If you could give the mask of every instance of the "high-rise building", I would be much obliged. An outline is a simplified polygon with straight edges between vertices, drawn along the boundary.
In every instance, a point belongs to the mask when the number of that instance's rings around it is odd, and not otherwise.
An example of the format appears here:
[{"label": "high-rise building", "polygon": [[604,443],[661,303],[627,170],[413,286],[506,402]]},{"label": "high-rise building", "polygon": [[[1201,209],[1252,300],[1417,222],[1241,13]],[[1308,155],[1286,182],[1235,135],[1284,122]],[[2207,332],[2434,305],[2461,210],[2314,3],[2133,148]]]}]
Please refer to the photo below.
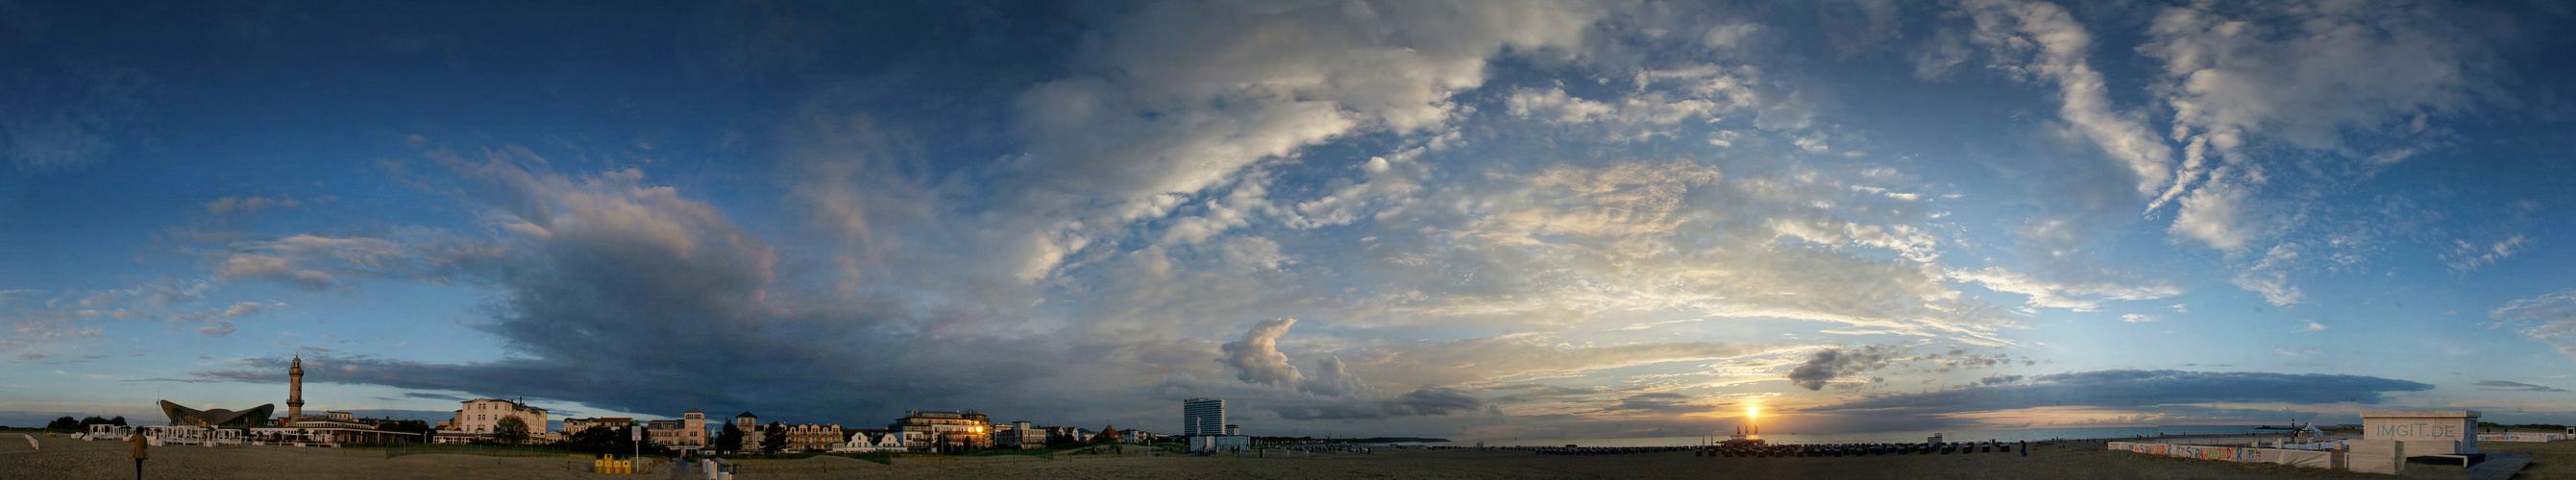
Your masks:
[{"label": "high-rise building", "polygon": [[1208,436],[1225,435],[1226,420],[1224,410],[1224,401],[1220,399],[1192,398],[1184,401],[1184,414],[1183,435],[1194,436]]}]

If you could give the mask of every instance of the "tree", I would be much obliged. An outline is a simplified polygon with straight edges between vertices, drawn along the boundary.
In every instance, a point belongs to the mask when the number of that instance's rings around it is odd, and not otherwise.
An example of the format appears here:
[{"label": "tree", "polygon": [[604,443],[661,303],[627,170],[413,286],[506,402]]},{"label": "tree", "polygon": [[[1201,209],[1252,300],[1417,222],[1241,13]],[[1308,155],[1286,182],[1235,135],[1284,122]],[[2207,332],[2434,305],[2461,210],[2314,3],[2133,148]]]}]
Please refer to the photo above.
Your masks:
[{"label": "tree", "polygon": [[433,429],[426,421],[418,420],[395,420],[382,423],[377,426],[378,429],[387,431],[417,433],[430,433]]},{"label": "tree", "polygon": [[774,422],[766,427],[760,447],[763,452],[773,454],[778,453],[787,447],[787,429],[782,423]]},{"label": "tree", "polygon": [[116,426],[128,426],[125,417],[117,416],[108,420],[108,424]]},{"label": "tree", "polygon": [[623,454],[635,450],[626,430],[602,425],[595,425],[583,431],[572,433],[564,443],[563,448],[584,453],[614,453]]},{"label": "tree", "polygon": [[82,419],[78,423],[78,428],[85,429],[91,425],[110,424],[108,419],[96,416],[89,416]]},{"label": "tree", "polygon": [[504,416],[496,425],[494,433],[496,439],[504,443],[513,444],[523,443],[530,438],[530,429],[525,421],[516,416]]},{"label": "tree", "polygon": [[742,449],[745,432],[732,422],[725,422],[715,441],[716,450],[720,452],[738,452]]},{"label": "tree", "polygon": [[46,425],[45,429],[58,430],[77,430],[82,428],[78,420],[68,416],[64,416],[54,420]]}]

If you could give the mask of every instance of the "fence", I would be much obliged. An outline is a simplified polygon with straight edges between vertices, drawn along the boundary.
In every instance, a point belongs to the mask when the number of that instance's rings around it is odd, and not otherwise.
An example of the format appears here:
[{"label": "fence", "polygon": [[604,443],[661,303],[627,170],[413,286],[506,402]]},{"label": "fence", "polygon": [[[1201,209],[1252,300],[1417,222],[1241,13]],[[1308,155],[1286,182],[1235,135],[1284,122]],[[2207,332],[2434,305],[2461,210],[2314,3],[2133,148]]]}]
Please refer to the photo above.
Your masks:
[{"label": "fence", "polygon": [[2108,442],[2108,449],[2183,458],[2255,463],[2271,463],[2314,468],[2334,468],[2334,452],[2255,448],[2240,448],[2193,445],[2177,445],[2158,443]]},{"label": "fence", "polygon": [[2551,442],[2571,439],[2569,434],[2517,433],[2487,433],[2477,435],[2477,441],[2522,442]]}]

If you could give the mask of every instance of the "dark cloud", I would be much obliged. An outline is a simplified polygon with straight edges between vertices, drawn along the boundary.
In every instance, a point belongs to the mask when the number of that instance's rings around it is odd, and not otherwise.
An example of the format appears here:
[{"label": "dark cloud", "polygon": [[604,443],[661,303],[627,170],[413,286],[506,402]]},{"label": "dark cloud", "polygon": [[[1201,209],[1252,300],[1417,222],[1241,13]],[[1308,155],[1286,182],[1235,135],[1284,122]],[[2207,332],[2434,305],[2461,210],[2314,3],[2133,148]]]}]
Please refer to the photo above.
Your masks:
[{"label": "dark cloud", "polygon": [[2475,383],[2479,390],[2514,391],[2553,392],[2569,392],[2570,390],[2518,382],[2494,380],[2482,380]]},{"label": "dark cloud", "polygon": [[1679,414],[1704,412],[1732,403],[1702,404],[1688,403],[1693,398],[1683,394],[1664,392],[1656,392],[1633,395],[1620,399],[1616,404],[1581,413],[1588,414],[1631,412],[1653,414]]},{"label": "dark cloud", "polygon": [[1613,389],[1594,387],[1570,387],[1533,383],[1524,383],[1492,387],[1487,391],[1508,391],[1519,392],[1490,398],[1490,402],[1498,404],[1521,403],[1537,401],[1546,401],[1567,398],[1611,394],[1643,387],[1634,387],[1626,389]]},{"label": "dark cloud", "polygon": [[1476,412],[1485,408],[1484,402],[1457,389],[1431,387],[1420,389],[1392,398],[1347,405],[1305,406],[1293,406],[1274,409],[1281,417],[1295,420],[1318,419],[1352,419],[1421,416],[1434,416]]},{"label": "dark cloud", "polygon": [[467,399],[448,395],[427,393],[415,392],[408,392],[403,394],[403,397],[425,399],[453,401],[462,401]]},{"label": "dark cloud", "polygon": [[1902,347],[1887,345],[1871,345],[1851,349],[1829,348],[1816,352],[1808,361],[1792,370],[1787,378],[1795,385],[1811,390],[1820,390],[1833,379],[1848,375],[1863,373],[1883,367],[1898,357]]},{"label": "dark cloud", "polygon": [[[494,397],[548,398],[616,411],[673,414],[692,408],[796,412],[818,422],[844,423],[887,418],[908,409],[979,409],[1029,415],[1054,404],[1047,399],[990,395],[1025,381],[1053,376],[1055,364],[1095,362],[1098,358],[1070,353],[1069,344],[1011,335],[1020,316],[995,314],[988,304],[919,303],[899,291],[836,297],[784,284],[780,255],[707,204],[683,197],[676,189],[646,184],[641,172],[623,169],[580,178],[525,168],[546,163],[532,152],[512,147],[475,159],[435,152],[430,157],[454,173],[463,185],[430,187],[460,193],[506,225],[489,241],[442,240],[436,234],[385,252],[384,265],[403,265],[405,278],[449,278],[496,291],[471,326],[498,339],[511,354],[496,361],[455,364],[424,363],[320,350],[306,356],[307,381],[366,384]],[[287,358],[251,358],[226,369],[192,372],[199,379],[279,383]]]},{"label": "dark cloud", "polygon": [[2366,376],[2243,372],[2191,372],[2168,370],[2106,370],[2033,376],[2027,383],[1992,384],[1982,380],[1977,384],[1954,389],[1876,396],[1808,409],[1815,412],[1890,411],[1899,410],[1919,414],[1970,412],[2057,406],[2131,407],[2216,402],[2350,403],[2375,404],[2386,401],[2385,392],[2423,391],[2434,388],[2431,384]]}]

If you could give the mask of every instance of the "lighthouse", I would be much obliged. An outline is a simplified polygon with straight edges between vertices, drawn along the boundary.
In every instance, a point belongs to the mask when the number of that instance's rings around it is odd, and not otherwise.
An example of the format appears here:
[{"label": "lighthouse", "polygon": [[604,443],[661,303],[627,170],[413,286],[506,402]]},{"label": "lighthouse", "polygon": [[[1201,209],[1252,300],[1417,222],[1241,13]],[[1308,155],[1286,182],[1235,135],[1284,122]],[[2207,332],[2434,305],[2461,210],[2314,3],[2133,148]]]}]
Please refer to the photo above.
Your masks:
[{"label": "lighthouse", "polygon": [[305,372],[301,367],[300,354],[292,362],[290,370],[290,398],[287,404],[290,410],[282,427],[291,427],[300,420],[301,407],[305,404],[301,399],[301,382]]}]

